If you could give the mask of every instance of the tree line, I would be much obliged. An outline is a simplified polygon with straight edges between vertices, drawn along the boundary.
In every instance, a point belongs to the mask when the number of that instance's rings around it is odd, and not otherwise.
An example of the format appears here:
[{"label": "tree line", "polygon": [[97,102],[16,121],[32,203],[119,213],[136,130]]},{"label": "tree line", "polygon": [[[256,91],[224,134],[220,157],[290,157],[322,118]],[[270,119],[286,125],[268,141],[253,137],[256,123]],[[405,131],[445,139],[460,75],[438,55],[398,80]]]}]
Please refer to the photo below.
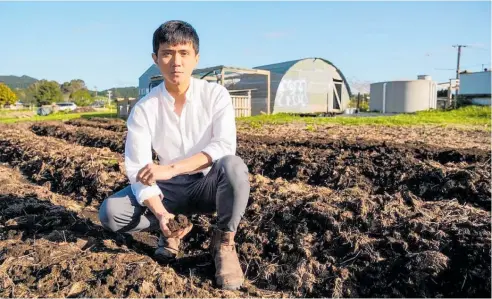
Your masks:
[{"label": "tree line", "polygon": [[[75,79],[60,84],[56,81],[42,80],[37,81],[31,84],[26,88],[15,88],[11,89],[8,85],[0,82],[0,107],[14,104],[18,101],[22,102],[24,105],[35,106],[49,105],[54,103],[68,101],[73,102],[78,106],[89,106],[97,100],[102,100],[103,97],[107,97],[107,90],[100,92],[89,90],[83,80],[79,79]],[[121,88],[111,89],[112,93],[112,99],[120,97],[138,97],[138,91],[136,87]]]}]

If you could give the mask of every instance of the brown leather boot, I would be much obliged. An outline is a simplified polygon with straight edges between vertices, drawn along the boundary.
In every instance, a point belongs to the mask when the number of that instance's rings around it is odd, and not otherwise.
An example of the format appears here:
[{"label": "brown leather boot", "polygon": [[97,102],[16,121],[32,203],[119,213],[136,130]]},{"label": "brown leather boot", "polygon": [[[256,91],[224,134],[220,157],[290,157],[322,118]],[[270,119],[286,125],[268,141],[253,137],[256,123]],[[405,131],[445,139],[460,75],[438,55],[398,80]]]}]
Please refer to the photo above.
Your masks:
[{"label": "brown leather boot", "polygon": [[215,276],[217,285],[227,290],[236,290],[240,288],[244,281],[244,277],[236,251],[234,239],[235,233],[233,232],[226,232],[216,229],[213,235],[211,245],[211,252],[214,259],[216,270]]},{"label": "brown leather boot", "polygon": [[172,237],[166,237],[161,233],[159,238],[158,247],[154,254],[154,258],[158,260],[163,262],[176,258],[179,252],[179,248],[181,243],[181,239],[182,239],[190,232],[193,227],[191,223],[188,227],[181,230],[175,233],[176,235]]},{"label": "brown leather boot", "polygon": [[179,252],[179,248],[181,241],[179,238],[167,238],[163,235],[161,234],[159,239],[158,246],[154,254],[154,258],[161,261],[165,261],[167,260],[176,258],[176,257]]}]

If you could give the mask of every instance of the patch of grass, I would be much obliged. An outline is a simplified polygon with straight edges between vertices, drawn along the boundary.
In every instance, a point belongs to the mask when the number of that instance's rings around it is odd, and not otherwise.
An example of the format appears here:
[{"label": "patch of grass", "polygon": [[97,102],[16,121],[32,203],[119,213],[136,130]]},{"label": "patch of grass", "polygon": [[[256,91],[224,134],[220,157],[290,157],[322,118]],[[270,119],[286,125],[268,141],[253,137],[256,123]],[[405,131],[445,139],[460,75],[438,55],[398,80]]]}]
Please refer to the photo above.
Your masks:
[{"label": "patch of grass", "polygon": [[308,131],[315,132],[317,130],[316,125],[310,124],[306,126],[306,130]]},{"label": "patch of grass", "polygon": [[117,166],[119,165],[119,161],[115,159],[105,159],[107,160],[102,160],[102,163],[107,166]]},{"label": "patch of grass", "polygon": [[13,114],[21,112],[28,112],[32,111],[29,109],[20,109],[16,110],[6,109],[1,109],[0,112],[0,116],[4,116],[9,114]]},{"label": "patch of grass", "polygon": [[14,123],[26,121],[48,121],[59,120],[64,121],[84,117],[82,118],[99,117],[109,117],[116,118],[116,113],[109,113],[105,111],[103,112],[98,112],[76,113],[59,113],[53,114],[46,116],[39,116],[35,115],[34,117],[28,118],[12,118],[0,119],[0,123]]},{"label": "patch of grass", "polygon": [[107,118],[117,118],[116,112],[112,113],[106,112],[96,112],[99,114],[95,115],[94,113],[86,113],[81,115],[81,119],[82,118],[88,119],[92,117]]},{"label": "patch of grass", "polygon": [[458,109],[445,111],[441,110],[437,110],[425,111],[408,114],[402,114],[387,116],[382,116],[376,113],[372,113],[368,116],[348,116],[340,115],[333,117],[303,117],[298,115],[281,113],[273,115],[262,115],[250,117],[238,118],[238,123],[247,124],[253,127],[261,127],[262,124],[271,124],[302,123],[310,125],[317,124],[328,124],[332,123],[348,125],[377,125],[396,126],[427,125],[436,125],[445,126],[450,125],[477,126],[490,131],[491,123],[491,107],[475,106],[468,106]]}]

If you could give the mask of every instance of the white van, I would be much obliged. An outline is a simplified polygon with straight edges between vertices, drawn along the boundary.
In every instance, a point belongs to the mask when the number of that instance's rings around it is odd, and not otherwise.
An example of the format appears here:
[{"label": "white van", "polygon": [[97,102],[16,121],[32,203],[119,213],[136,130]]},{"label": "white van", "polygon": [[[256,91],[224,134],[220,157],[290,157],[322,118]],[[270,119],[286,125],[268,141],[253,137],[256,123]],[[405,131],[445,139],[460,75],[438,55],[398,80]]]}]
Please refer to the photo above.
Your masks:
[{"label": "white van", "polygon": [[64,111],[68,110],[72,111],[76,109],[77,109],[77,105],[75,103],[69,102],[63,102],[61,103],[56,103],[60,111]]}]

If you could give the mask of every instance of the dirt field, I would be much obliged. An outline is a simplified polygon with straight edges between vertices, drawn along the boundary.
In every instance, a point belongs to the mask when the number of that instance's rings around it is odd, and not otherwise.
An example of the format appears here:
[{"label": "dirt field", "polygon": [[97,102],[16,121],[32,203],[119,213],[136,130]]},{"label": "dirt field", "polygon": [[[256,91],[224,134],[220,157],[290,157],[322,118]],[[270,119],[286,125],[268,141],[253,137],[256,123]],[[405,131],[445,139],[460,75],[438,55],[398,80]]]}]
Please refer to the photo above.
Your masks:
[{"label": "dirt field", "polygon": [[159,264],[151,258],[159,236],[156,232],[127,235],[110,233],[102,229],[97,218],[97,209],[102,200],[128,183],[123,168],[125,125],[116,119],[71,120],[68,124],[46,123],[0,126],[0,224],[0,297],[7,297],[259,297],[490,297],[491,293],[491,200],[490,133],[485,132],[431,127],[408,128],[324,126],[313,130],[297,125],[256,129],[239,126],[238,153],[250,168],[251,194],[249,204],[237,236],[239,256],[247,278],[246,286],[235,292],[221,291],[214,286],[214,266],[207,250],[215,218],[206,216],[193,216],[194,230],[184,239],[181,257],[168,264]]}]

